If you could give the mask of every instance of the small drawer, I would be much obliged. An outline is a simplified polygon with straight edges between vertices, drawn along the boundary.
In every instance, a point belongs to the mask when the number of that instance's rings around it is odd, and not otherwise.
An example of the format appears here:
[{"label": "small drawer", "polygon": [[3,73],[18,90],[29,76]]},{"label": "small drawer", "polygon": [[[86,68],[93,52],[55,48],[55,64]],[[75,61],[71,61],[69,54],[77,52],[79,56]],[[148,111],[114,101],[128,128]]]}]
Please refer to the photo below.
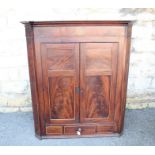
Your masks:
[{"label": "small drawer", "polygon": [[46,129],[46,134],[49,135],[62,135],[63,133],[63,127],[61,126],[47,126]]},{"label": "small drawer", "polygon": [[64,134],[67,135],[80,135],[78,136],[83,135],[95,134],[96,132],[96,126],[65,126],[64,129]]},{"label": "small drawer", "polygon": [[105,126],[97,126],[97,133],[103,133],[110,132],[114,132],[114,130],[115,130],[113,125],[107,125],[109,126],[103,125]]}]

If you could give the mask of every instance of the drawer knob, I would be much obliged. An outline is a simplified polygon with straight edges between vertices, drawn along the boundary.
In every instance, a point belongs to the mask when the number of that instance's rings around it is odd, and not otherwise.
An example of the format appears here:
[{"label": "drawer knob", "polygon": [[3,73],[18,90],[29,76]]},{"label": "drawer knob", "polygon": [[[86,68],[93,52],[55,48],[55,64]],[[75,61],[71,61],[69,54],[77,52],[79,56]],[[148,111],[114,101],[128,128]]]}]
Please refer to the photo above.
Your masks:
[{"label": "drawer knob", "polygon": [[77,135],[81,135],[81,128],[78,128],[77,132],[76,130]]}]

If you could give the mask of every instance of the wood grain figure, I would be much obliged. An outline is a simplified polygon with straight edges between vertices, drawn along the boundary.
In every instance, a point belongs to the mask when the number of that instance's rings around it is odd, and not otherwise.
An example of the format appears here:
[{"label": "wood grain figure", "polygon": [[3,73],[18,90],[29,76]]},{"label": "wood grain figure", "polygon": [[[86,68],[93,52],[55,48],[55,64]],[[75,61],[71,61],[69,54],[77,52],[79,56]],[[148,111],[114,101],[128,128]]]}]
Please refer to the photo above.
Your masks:
[{"label": "wood grain figure", "polygon": [[120,134],[123,129],[125,109],[127,84],[130,52],[130,46],[132,23],[131,21],[50,21],[40,21],[36,22],[31,21],[22,23],[25,25],[29,66],[31,88],[35,131],[36,136],[40,138],[53,138],[86,137],[113,135]]}]

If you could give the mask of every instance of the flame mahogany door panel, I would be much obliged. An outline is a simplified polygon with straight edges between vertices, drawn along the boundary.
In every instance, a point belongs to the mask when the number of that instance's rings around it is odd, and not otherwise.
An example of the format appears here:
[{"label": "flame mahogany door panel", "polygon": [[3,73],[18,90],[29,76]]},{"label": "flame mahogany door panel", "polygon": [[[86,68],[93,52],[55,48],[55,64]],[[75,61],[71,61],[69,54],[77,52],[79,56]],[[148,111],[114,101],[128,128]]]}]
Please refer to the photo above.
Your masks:
[{"label": "flame mahogany door panel", "polygon": [[115,95],[117,66],[117,54],[118,50],[117,43],[81,43],[80,46],[80,86],[81,90],[80,103],[80,121],[83,122],[97,122],[114,121],[114,115]]},{"label": "flame mahogany door panel", "polygon": [[63,44],[57,43],[59,44],[47,44],[43,43],[45,44],[41,44],[41,48],[42,68],[43,79],[44,93],[45,108],[46,120],[46,124],[53,124],[51,123],[57,124],[74,123],[79,121],[79,96],[80,95],[75,92],[76,89],[79,85],[79,44],[68,44],[70,43]]}]

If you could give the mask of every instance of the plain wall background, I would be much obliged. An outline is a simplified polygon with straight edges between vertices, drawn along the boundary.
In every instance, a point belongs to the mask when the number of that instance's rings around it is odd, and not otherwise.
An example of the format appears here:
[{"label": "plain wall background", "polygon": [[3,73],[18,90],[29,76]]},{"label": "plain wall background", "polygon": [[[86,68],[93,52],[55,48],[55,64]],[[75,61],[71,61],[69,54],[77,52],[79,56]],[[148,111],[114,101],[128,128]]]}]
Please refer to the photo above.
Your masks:
[{"label": "plain wall background", "polygon": [[35,3],[35,6],[30,4],[32,1],[19,1],[17,0],[13,1],[6,0],[4,5],[0,5],[0,112],[27,111],[31,111],[31,98],[29,80],[28,66],[25,33],[24,26],[19,22],[23,21],[27,21],[31,20],[35,21],[56,20],[136,20],[133,27],[130,63],[128,87],[127,107],[136,109],[138,108],[155,107],[155,8],[145,9],[138,9],[134,8],[130,9],[124,9],[122,8],[118,9],[114,8],[114,9],[99,8],[95,9],[91,8],[74,8],[76,9],[53,8],[47,3]]}]

